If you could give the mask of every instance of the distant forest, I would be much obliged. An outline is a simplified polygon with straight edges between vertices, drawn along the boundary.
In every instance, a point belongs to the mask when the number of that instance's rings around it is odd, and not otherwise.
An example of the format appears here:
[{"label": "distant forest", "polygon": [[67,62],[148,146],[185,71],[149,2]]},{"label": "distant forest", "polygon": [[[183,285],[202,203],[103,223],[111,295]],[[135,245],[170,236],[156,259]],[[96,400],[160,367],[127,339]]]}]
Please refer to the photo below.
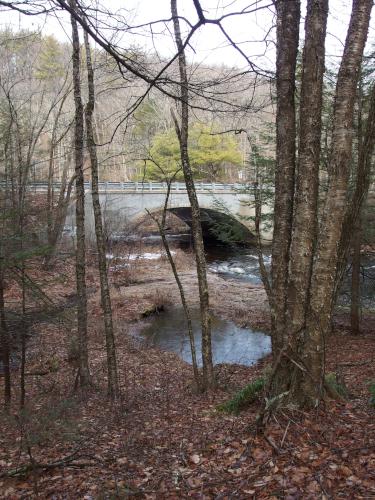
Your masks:
[{"label": "distant forest", "polygon": [[[45,181],[50,177],[58,181],[73,174],[72,150],[74,115],[71,46],[67,43],[62,43],[52,36],[44,36],[39,33],[5,30],[0,33],[0,124],[3,147],[11,130],[16,128],[23,148],[27,147],[30,163],[30,180]],[[235,68],[197,65],[188,65],[188,74],[192,91],[191,100],[192,109],[190,146],[196,179],[210,181],[234,182],[252,180],[254,166],[250,160],[251,143],[262,148],[267,156],[274,155],[274,141],[266,134],[275,119],[271,93],[271,82]],[[129,75],[123,76],[112,58],[101,49],[93,49],[92,54],[96,89],[95,138],[98,147],[100,181],[156,180],[160,178],[156,163],[171,171],[179,161],[179,152],[171,115],[175,100],[155,89],[146,92],[147,84]],[[165,61],[155,61],[155,54],[145,54],[134,48],[124,55],[145,71],[150,65],[156,72],[158,64],[161,69]],[[10,170],[16,152],[14,141],[1,149]],[[88,154],[85,153],[85,179],[90,179]],[[176,77],[177,66],[173,64],[168,70],[171,81]],[[87,101],[87,85],[82,77],[82,99]],[[251,141],[241,132],[251,128]],[[86,55],[82,50],[83,64]]]}]

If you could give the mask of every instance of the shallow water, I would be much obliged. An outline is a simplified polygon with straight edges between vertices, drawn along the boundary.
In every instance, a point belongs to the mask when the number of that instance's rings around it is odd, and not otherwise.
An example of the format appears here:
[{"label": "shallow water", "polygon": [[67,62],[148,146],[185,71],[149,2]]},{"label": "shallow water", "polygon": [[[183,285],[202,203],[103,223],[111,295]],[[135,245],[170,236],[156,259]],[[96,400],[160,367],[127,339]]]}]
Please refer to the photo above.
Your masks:
[{"label": "shallow water", "polygon": [[[208,267],[210,271],[220,275],[224,278],[230,278],[242,281],[250,282],[256,284],[261,284],[261,280],[257,254],[255,249],[247,249],[218,247],[208,249],[207,255]],[[375,261],[374,257],[363,255],[361,258],[361,270],[360,285],[362,301],[362,308],[367,309],[374,309],[375,305]],[[350,305],[350,296],[351,270],[348,269],[343,281],[337,303],[341,306],[346,306]],[[266,269],[270,271],[271,261],[270,250],[267,249],[264,259]]]},{"label": "shallow water", "polygon": [[[214,363],[232,363],[250,366],[270,352],[271,348],[270,337],[262,332],[236,326],[233,322],[213,317],[212,322],[212,347]],[[142,331],[142,335],[149,343],[162,349],[175,352],[185,361],[191,363],[190,345],[184,313],[182,308],[178,307],[166,311],[153,318],[151,323]],[[199,310],[195,309],[192,313],[192,323],[199,365],[201,365],[201,358]]]},{"label": "shallow water", "polygon": [[[241,249],[237,248],[232,250],[218,247],[220,248],[210,249],[207,253],[208,268],[210,271],[220,275],[224,278],[232,278],[257,284],[262,282],[260,275],[257,252],[253,249]],[[269,269],[271,262],[271,256],[268,254],[264,254],[264,261],[266,269]]]}]

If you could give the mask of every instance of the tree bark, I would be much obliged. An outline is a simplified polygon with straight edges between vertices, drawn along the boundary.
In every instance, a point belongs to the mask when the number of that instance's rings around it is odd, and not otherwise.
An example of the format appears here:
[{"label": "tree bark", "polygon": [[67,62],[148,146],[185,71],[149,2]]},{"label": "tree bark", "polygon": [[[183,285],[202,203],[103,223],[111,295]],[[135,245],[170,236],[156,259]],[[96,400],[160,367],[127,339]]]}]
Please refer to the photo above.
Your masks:
[{"label": "tree bark", "polygon": [[305,42],[303,56],[299,118],[299,141],[297,175],[295,190],[295,197],[289,278],[287,296],[287,303],[288,328],[290,336],[297,337],[305,326],[307,303],[309,299],[309,289],[311,277],[314,248],[317,235],[317,217],[319,174],[321,147],[321,125],[323,86],[323,77],[325,66],[325,41],[328,11],[328,0],[317,0],[308,3],[308,7],[305,25]]},{"label": "tree bark", "polygon": [[292,227],[295,176],[296,136],[295,87],[295,75],[299,36],[300,8],[300,1],[279,0],[276,5],[277,9],[277,52],[276,85],[277,100],[276,123],[276,158],[274,214],[275,212],[272,249],[272,266],[271,270],[272,284],[272,344],[275,360],[284,345],[285,320],[287,300],[287,292],[289,257]]},{"label": "tree bark", "polygon": [[279,0],[276,5],[277,11],[277,46],[276,89],[277,99],[276,122],[276,158],[275,181],[274,224],[272,248],[272,264],[271,271],[272,293],[271,309],[272,329],[272,347],[274,368],[277,374],[274,378],[271,390],[272,395],[285,392],[288,375],[288,365],[281,354],[288,341],[286,330],[287,289],[289,272],[290,246],[292,234],[293,211],[295,178],[296,144],[296,120],[295,97],[296,64],[299,39],[300,1]]},{"label": "tree bark", "polygon": [[294,401],[303,400],[304,396],[301,384],[305,375],[295,363],[299,357],[300,346],[305,328],[308,305],[310,298],[309,294],[315,245],[317,234],[317,218],[319,174],[321,147],[321,125],[325,47],[325,41],[328,12],[328,0],[308,1],[305,25],[305,43],[303,55],[299,117],[299,142],[293,218],[293,229],[290,249],[285,332],[283,337],[288,338],[288,357],[280,361],[280,369],[275,373],[274,386],[280,394],[280,388],[289,391],[289,398]]},{"label": "tree bark", "polygon": [[360,214],[369,189],[371,177],[371,170],[373,162],[373,155],[375,143],[375,84],[371,87],[370,103],[364,136],[359,142],[359,153],[354,192],[346,210],[339,247],[338,267],[335,286],[336,290],[336,295],[341,284],[347,263],[350,246],[352,240],[353,230]]},{"label": "tree bark", "polygon": [[189,102],[188,81],[186,69],[186,59],[181,34],[177,8],[177,0],[171,0],[171,10],[173,19],[175,38],[179,55],[178,59],[179,63],[181,104],[181,127],[175,119],[176,132],[179,139],[182,166],[188,195],[191,207],[192,215],[192,232],[194,244],[199,289],[202,332],[202,351],[203,373],[203,388],[207,389],[215,386],[215,381],[212,357],[211,334],[211,321],[209,307],[209,295],[207,279],[206,263],[203,240],[199,205],[189,158],[188,147],[189,117]]},{"label": "tree bark", "polygon": [[361,302],[360,297],[360,272],[361,252],[360,254],[361,246],[361,226],[360,219],[359,217],[353,235],[353,241],[352,248],[353,252],[352,261],[351,290],[351,309],[350,313],[351,331],[352,335],[358,335],[360,332],[360,306]]},{"label": "tree bark", "polygon": [[342,234],[347,198],[349,174],[349,168],[352,156],[352,145],[354,129],[354,106],[356,98],[356,93],[363,53],[366,41],[373,0],[354,0],[352,10],[351,18],[337,81],[333,121],[332,144],[329,163],[329,175],[328,188],[320,230],[316,255],[314,262],[311,284],[311,295],[304,341],[303,360],[309,374],[304,378],[303,389],[307,405],[316,406],[321,399],[324,380],[324,352],[325,338],[330,329],[331,323],[332,305],[335,293],[335,283],[338,260],[338,248]]},{"label": "tree bark", "polygon": [[[78,28],[75,18],[71,16],[73,48],[72,60],[73,62],[73,77],[75,112],[75,143],[74,147],[75,155],[75,165],[76,207],[76,274],[77,296],[77,321],[79,353],[79,383],[82,388],[90,384],[90,380],[88,353],[87,324],[87,297],[85,276],[86,272],[85,221],[85,198],[83,168],[84,126],[83,108],[81,94],[80,65],[80,48]],[[70,7],[76,8],[75,0],[70,0]]]},{"label": "tree bark", "polygon": [[197,390],[201,392],[201,382],[198,367],[196,353],[195,342],[191,318],[190,311],[185,295],[184,289],[177,270],[169,245],[165,232],[166,217],[172,181],[173,179],[167,179],[167,192],[165,200],[161,222],[148,211],[147,211],[150,216],[157,224],[162,240],[163,245],[177,285],[179,290],[181,301],[186,319],[192,359],[193,372]]},{"label": "tree bark", "polygon": [[116,352],[112,313],[110,291],[108,279],[105,240],[103,230],[103,224],[99,194],[99,187],[98,164],[96,145],[94,137],[93,116],[95,105],[95,97],[94,74],[91,57],[91,53],[88,35],[84,32],[88,86],[88,102],[85,110],[87,146],[89,151],[91,167],[92,193],[92,199],[98,256],[98,262],[101,292],[101,304],[104,320],[107,360],[108,394],[110,398],[117,398],[119,391]]},{"label": "tree bark", "polygon": [[4,401],[5,409],[8,411],[11,401],[11,384],[10,361],[10,339],[6,321],[5,312],[4,289],[4,267],[3,257],[1,257],[0,262],[0,331],[1,347],[2,359],[4,375]]}]

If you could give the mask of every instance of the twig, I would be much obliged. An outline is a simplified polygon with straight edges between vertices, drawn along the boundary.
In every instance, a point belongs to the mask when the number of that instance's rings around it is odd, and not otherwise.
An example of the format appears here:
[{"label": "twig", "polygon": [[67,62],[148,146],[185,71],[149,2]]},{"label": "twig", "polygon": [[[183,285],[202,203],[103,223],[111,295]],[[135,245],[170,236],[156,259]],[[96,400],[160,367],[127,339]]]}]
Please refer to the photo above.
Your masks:
[{"label": "twig", "polygon": [[301,365],[298,363],[292,358],[287,354],[285,352],[285,356],[294,364],[303,372],[307,372],[306,368]]},{"label": "twig", "polygon": [[46,371],[28,372],[27,372],[23,375],[28,376],[42,376],[47,375],[53,372],[49,371],[51,370],[46,370]]},{"label": "twig", "polygon": [[268,436],[264,433],[263,436],[264,438],[267,442],[274,450],[278,455],[280,453],[280,449],[278,448],[276,444],[273,440],[273,439]]},{"label": "twig", "polygon": [[359,366],[363,366],[374,362],[373,361],[371,358],[370,360],[368,360],[360,362],[351,362],[339,363],[335,365],[338,367],[348,367]]},{"label": "twig", "polygon": [[81,468],[94,465],[92,462],[74,462],[83,458],[87,458],[92,461],[98,461],[97,459],[89,455],[78,455],[78,450],[73,453],[59,460],[45,464],[36,462],[33,460],[29,464],[4,472],[0,474],[0,478],[8,477],[12,477],[23,476],[33,471],[44,471],[49,470],[60,467],[65,467],[65,466]]},{"label": "twig", "polygon": [[289,420],[283,436],[280,446],[280,448],[282,448],[287,434],[290,424],[291,421]]}]

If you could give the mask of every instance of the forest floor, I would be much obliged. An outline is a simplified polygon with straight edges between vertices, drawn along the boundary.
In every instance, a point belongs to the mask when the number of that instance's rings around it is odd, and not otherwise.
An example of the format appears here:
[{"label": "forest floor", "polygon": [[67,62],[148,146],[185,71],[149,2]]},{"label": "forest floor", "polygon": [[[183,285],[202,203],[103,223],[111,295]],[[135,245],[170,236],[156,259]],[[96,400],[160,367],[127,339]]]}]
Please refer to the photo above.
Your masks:
[{"label": "forest floor", "polygon": [[[13,371],[13,400],[10,415],[0,414],[0,499],[38,498],[65,499],[111,499],[120,498],[171,499],[186,498],[209,499],[298,499],[375,498],[375,411],[370,403],[369,383],[375,383],[375,317],[369,316],[362,321],[362,335],[355,337],[350,335],[345,314],[337,318],[334,333],[327,341],[327,372],[337,372],[351,394],[348,400],[328,400],[316,412],[304,413],[286,407],[273,417],[263,433],[257,431],[256,418],[261,403],[256,403],[236,416],[219,413],[216,407],[239,389],[263,373],[270,361],[268,356],[253,366],[221,365],[216,367],[218,388],[207,395],[197,394],[194,390],[191,367],[175,354],[150,347],[130,334],[157,307],[168,307],[178,302],[177,290],[167,264],[161,260],[137,261],[124,268],[116,261],[111,262],[111,276],[121,396],[117,402],[108,401],[105,390],[106,368],[97,275],[93,266],[88,266],[90,366],[94,386],[85,393],[74,393],[75,361],[74,325],[71,306],[75,303],[73,261],[66,259],[40,278],[40,262],[29,273],[53,302],[67,305],[58,315],[34,324],[28,344],[27,381],[27,404],[23,413],[18,410],[19,372]],[[223,279],[210,273],[211,301],[214,314],[267,331],[270,325],[263,287]],[[190,304],[198,303],[191,257],[176,253],[176,258]],[[9,282],[6,292],[8,304],[16,304],[20,292],[18,286]]]}]

